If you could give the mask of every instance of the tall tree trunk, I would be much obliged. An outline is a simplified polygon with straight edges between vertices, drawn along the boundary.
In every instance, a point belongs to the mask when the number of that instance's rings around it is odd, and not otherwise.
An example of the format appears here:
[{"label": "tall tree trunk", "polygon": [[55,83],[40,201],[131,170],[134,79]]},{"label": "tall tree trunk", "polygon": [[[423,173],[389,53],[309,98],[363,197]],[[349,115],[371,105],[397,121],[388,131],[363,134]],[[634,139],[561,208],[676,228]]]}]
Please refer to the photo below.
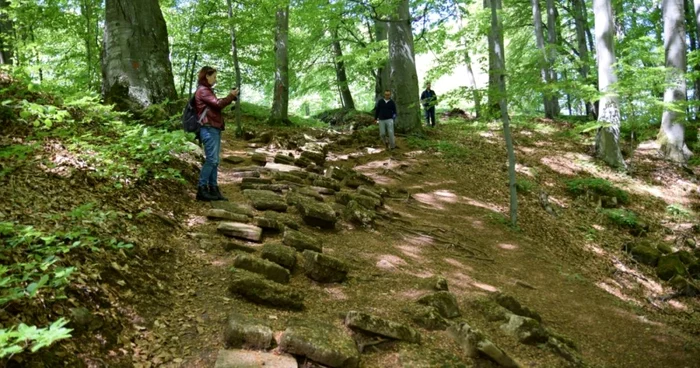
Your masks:
[{"label": "tall tree trunk", "polygon": [[[488,99],[488,104],[486,112],[488,116],[498,116],[500,109],[499,103],[500,103],[498,79],[501,72],[497,70],[496,50],[497,44],[504,44],[503,37],[502,27],[495,27],[491,26],[487,35],[489,54],[489,78],[487,95]],[[501,0],[484,0],[483,4],[485,9],[491,9],[495,7],[497,13],[501,10]]]},{"label": "tall tree trunk", "polygon": [[92,31],[93,31],[92,24],[92,17],[93,9],[91,0],[81,0],[80,6],[81,10],[81,14],[85,21],[85,39],[84,39],[86,50],[86,65],[88,81],[89,86],[93,87],[94,78],[93,51],[92,42],[93,38]]},{"label": "tall tree trunk", "polygon": [[[13,23],[7,14],[0,14],[0,64],[4,64],[8,65],[12,64],[13,52],[12,46],[13,32]],[[0,10],[7,10],[10,4],[8,0],[0,0]]]},{"label": "tall tree trunk", "polygon": [[[546,0],[547,7],[548,47],[548,67],[550,75],[549,79],[551,84],[556,84],[558,80],[557,72],[555,66],[556,66],[558,41],[557,33],[558,25],[558,12],[556,8],[554,0]],[[558,117],[560,108],[557,89],[553,88],[549,91],[550,95],[550,111],[552,115],[551,118]]]},{"label": "tall tree trunk", "polygon": [[[686,100],[686,83],[685,79],[686,63],[686,54],[684,10],[683,0],[663,0],[664,45],[665,51],[665,65],[667,69],[666,88],[664,95],[664,103],[668,105],[683,104]],[[684,142],[684,125],[686,118],[685,109],[681,109],[675,108],[665,108],[662,117],[662,122],[659,134],[657,138],[662,152],[666,158],[674,162],[685,163],[691,154]]]},{"label": "tall tree trunk", "polygon": [[332,44],[335,58],[335,63],[336,75],[341,95],[343,107],[346,109],[354,110],[355,106],[350,89],[345,67],[341,45],[338,36],[337,28],[333,33],[334,39]]},{"label": "tall tree trunk", "polygon": [[190,64],[192,60],[192,53],[188,52],[185,66],[184,77],[182,78],[181,91],[180,95],[185,97],[185,88],[187,87],[188,79],[190,71]]},{"label": "tall tree trunk", "polygon": [[[688,4],[690,15],[693,21],[693,25],[692,29],[696,40],[696,49],[700,48],[700,0],[694,0],[692,5],[690,4],[690,0],[688,0]],[[694,96],[696,101],[700,102],[700,77],[697,77],[694,81]],[[700,73],[700,63],[696,62],[693,66],[693,70],[697,73]],[[696,110],[696,119],[700,118],[700,106],[697,106],[695,110]]]},{"label": "tall tree trunk", "polygon": [[[496,73],[499,100],[498,104],[503,125],[508,161],[508,169],[510,196],[510,214],[511,226],[517,227],[517,210],[518,206],[517,199],[514,147],[509,124],[510,122],[507,107],[505,54],[503,37],[494,37],[494,69]],[[490,6],[491,16],[491,33],[495,35],[503,34],[502,18],[498,15],[500,7],[500,0],[491,0]]]},{"label": "tall tree trunk", "polygon": [[[377,69],[375,77],[375,101],[382,98],[384,91],[390,89],[391,71],[391,67],[389,59],[387,58],[381,67]],[[375,33],[376,42],[388,40],[388,30],[389,28],[387,22],[375,21],[374,25]]]},{"label": "tall tree trunk", "polygon": [[190,71],[188,87],[188,92],[192,93],[195,76],[196,71],[196,67],[198,59],[198,53],[196,52],[193,57],[192,64]]},{"label": "tall tree trunk", "polygon": [[420,131],[421,127],[420,107],[418,101],[420,95],[416,68],[412,29],[412,24],[408,0],[400,0],[395,11],[394,19],[389,25],[389,53],[391,68],[391,83],[398,112],[395,127],[397,133],[410,133]]},{"label": "tall tree trunk", "polygon": [[465,59],[465,63],[467,70],[467,82],[469,87],[472,91],[472,96],[474,101],[476,118],[481,117],[481,93],[478,88],[473,70],[471,64],[471,60],[470,55],[465,45],[464,55]]},{"label": "tall tree trunk", "polygon": [[586,0],[580,0],[581,13],[581,19],[584,26],[586,36],[588,44],[588,49],[592,52],[596,49],[594,43],[594,38],[591,32],[591,28],[588,25],[588,9],[586,5]]},{"label": "tall tree trunk", "polygon": [[[234,65],[236,86],[239,89],[239,94],[242,80],[239,58],[238,56],[237,34],[233,18],[233,7],[232,0],[227,0],[229,24],[230,28],[232,55]],[[236,136],[240,137],[243,133],[242,126],[242,120],[240,104],[241,96],[240,93],[239,96],[236,100],[235,105]]]},{"label": "tall tree trunk", "polygon": [[[583,83],[588,84],[589,68],[589,49],[586,40],[586,31],[588,28],[586,17],[587,11],[583,0],[572,0],[571,6],[573,10],[576,33],[576,36],[580,61],[579,72],[581,76]],[[589,118],[593,116],[593,106],[590,100],[585,102],[586,110],[586,114]]]},{"label": "tall tree trunk", "polygon": [[288,113],[289,91],[288,62],[288,31],[289,27],[288,23],[289,5],[285,7],[278,9],[276,13],[276,29],[275,44],[276,64],[273,103],[270,122],[274,124],[289,124]]},{"label": "tall tree trunk", "polygon": [[536,43],[537,47],[541,51],[540,62],[539,61],[542,80],[545,84],[545,91],[543,91],[543,101],[545,113],[545,117],[552,119],[556,116],[555,101],[550,91],[551,80],[553,72],[551,69],[552,64],[550,60],[550,56],[545,45],[544,35],[542,25],[541,11],[540,7],[539,0],[531,0]]},{"label": "tall tree trunk", "polygon": [[617,93],[612,89],[617,80],[613,67],[616,61],[614,49],[614,30],[611,0],[594,0],[595,29],[598,61],[598,69],[599,89],[603,94],[599,104],[598,122],[606,126],[598,130],[595,146],[597,156],[613,167],[626,168],[619,146],[620,126],[620,114]]},{"label": "tall tree trunk", "polygon": [[106,0],[105,9],[105,22],[102,70],[102,92],[106,103],[115,103],[119,109],[136,111],[169,99],[174,101],[177,97],[170,60],[167,28],[157,0]]}]

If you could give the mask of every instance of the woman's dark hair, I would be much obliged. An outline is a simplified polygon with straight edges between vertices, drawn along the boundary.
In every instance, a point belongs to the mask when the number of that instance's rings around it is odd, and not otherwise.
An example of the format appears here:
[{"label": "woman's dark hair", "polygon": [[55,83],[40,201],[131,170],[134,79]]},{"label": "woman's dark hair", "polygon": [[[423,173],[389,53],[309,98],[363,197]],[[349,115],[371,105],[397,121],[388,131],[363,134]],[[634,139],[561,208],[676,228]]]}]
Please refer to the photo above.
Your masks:
[{"label": "woman's dark hair", "polygon": [[207,76],[210,76],[218,71],[214,68],[209,66],[205,66],[200,69],[200,70],[198,74],[198,84],[207,84]]}]

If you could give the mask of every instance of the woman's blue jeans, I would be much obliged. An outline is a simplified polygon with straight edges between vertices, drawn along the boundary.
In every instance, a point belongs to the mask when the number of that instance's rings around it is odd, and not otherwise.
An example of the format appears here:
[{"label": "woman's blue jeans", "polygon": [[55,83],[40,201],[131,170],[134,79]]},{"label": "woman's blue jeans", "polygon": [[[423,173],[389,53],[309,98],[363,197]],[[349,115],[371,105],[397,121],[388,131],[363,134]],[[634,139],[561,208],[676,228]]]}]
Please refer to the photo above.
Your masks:
[{"label": "woman's blue jeans", "polygon": [[218,186],[217,180],[218,172],[219,156],[221,141],[221,130],[210,126],[203,126],[200,130],[201,143],[203,143],[206,160],[202,167],[198,185],[201,186]]}]

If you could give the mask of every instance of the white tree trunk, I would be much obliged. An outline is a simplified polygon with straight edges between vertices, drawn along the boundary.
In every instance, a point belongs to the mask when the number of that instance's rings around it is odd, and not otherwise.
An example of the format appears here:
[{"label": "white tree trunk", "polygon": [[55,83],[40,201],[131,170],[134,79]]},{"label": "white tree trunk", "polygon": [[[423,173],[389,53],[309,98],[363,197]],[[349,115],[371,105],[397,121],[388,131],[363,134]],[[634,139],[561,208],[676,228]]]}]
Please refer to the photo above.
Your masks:
[{"label": "white tree trunk", "polygon": [[[487,37],[489,53],[489,78],[487,94],[488,104],[486,112],[488,116],[496,116],[500,113],[499,80],[499,76],[501,72],[497,70],[496,43],[504,44],[502,28],[491,26]],[[497,12],[501,10],[501,0],[484,0],[483,2],[484,8],[490,10],[495,7]]]},{"label": "white tree trunk", "polygon": [[664,30],[665,63],[667,70],[666,82],[667,86],[664,95],[664,104],[676,105],[675,108],[665,108],[662,117],[662,122],[658,138],[662,153],[668,159],[675,162],[685,163],[691,154],[684,141],[684,124],[686,120],[685,106],[677,106],[686,102],[686,82],[685,78],[686,64],[686,53],[684,7],[684,0],[663,0],[662,5]]},{"label": "white tree trunk", "polygon": [[613,22],[611,0],[594,0],[595,29],[598,60],[598,67],[599,89],[603,94],[599,104],[598,122],[607,126],[599,129],[596,139],[596,155],[612,167],[626,168],[619,146],[620,126],[620,115],[617,95],[611,87],[618,81],[613,68],[615,63],[614,42],[613,36],[615,32]]},{"label": "white tree trunk", "polygon": [[398,114],[395,125],[396,133],[411,133],[421,130],[421,120],[420,115],[418,79],[416,70],[411,19],[408,0],[399,0],[393,21],[389,23],[389,53],[391,69],[391,83],[394,99],[397,106]]},{"label": "white tree trunk", "polygon": [[119,109],[136,111],[167,100],[175,100],[177,96],[171,67],[167,28],[157,0],[105,0],[105,24],[103,44],[102,71],[102,92],[106,103],[115,103]]},{"label": "white tree trunk", "polygon": [[288,23],[289,5],[284,8],[278,9],[276,13],[276,29],[275,46],[276,60],[275,81],[272,112],[271,115],[271,122],[275,124],[289,124],[288,114],[289,92],[288,61],[288,33],[289,27]]}]

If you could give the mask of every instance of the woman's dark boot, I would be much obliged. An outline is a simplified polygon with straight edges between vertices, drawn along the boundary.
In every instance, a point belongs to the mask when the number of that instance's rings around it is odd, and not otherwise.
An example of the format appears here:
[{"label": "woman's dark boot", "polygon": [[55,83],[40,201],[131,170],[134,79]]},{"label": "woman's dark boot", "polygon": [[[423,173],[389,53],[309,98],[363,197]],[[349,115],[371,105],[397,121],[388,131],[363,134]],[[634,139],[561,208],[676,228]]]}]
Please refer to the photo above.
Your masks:
[{"label": "woman's dark boot", "polygon": [[199,186],[198,189],[197,193],[196,198],[198,201],[211,201],[218,200],[218,198],[210,193],[209,188],[206,186]]},{"label": "woman's dark boot", "polygon": [[228,199],[222,195],[218,186],[211,186],[209,187],[211,196],[215,198],[214,200],[227,201],[228,201]]}]

